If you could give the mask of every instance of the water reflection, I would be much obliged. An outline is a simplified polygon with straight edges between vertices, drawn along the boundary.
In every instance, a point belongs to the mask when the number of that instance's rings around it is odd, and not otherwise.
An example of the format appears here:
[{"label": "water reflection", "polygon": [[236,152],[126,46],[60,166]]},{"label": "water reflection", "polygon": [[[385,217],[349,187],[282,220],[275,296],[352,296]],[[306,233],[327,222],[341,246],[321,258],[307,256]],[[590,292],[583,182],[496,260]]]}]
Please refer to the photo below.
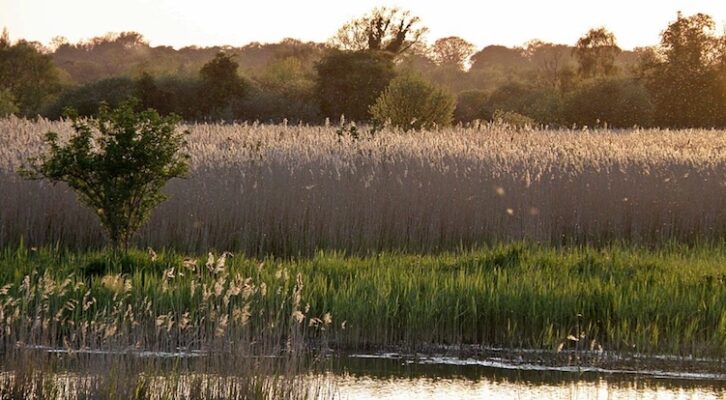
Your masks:
[{"label": "water reflection", "polygon": [[712,387],[670,387],[644,384],[636,381],[629,384],[614,384],[604,379],[596,382],[581,381],[556,384],[537,384],[504,380],[496,381],[484,378],[477,381],[461,379],[403,378],[383,379],[357,376],[342,376],[337,379],[337,387],[341,399],[381,399],[394,400],[413,399],[417,400],[440,399],[531,399],[536,400],[562,399],[585,400],[618,399],[651,399],[666,400],[675,399],[684,400],[688,399],[709,400],[726,399],[726,392]]},{"label": "water reflection", "polygon": [[334,378],[341,399],[413,399],[417,400],[438,399],[534,399],[538,400],[561,399],[664,399],[726,399],[726,380],[667,379],[625,374],[612,374],[578,373],[555,371],[504,369],[468,364],[449,364],[413,363],[398,359],[348,357],[336,360],[333,369],[337,374]]}]

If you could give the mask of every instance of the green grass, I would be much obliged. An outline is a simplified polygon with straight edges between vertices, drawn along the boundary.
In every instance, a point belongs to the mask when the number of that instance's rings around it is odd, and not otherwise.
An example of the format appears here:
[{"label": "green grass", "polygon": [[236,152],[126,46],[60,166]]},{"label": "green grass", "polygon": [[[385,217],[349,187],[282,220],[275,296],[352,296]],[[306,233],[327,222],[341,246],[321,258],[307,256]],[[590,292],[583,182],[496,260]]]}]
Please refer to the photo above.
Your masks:
[{"label": "green grass", "polygon": [[[526,244],[510,244],[464,252],[433,255],[381,254],[358,258],[322,252],[311,258],[258,260],[241,257],[229,258],[224,273],[211,273],[204,267],[207,257],[199,257],[197,272],[182,267],[182,255],[162,252],[155,262],[143,251],[134,252],[123,263],[109,263],[101,253],[78,253],[48,250],[6,249],[0,253],[0,287],[9,284],[8,293],[0,296],[0,304],[5,318],[15,312],[21,315],[4,325],[14,327],[7,340],[42,338],[47,342],[64,343],[83,321],[118,321],[118,331],[153,348],[174,346],[212,341],[218,332],[220,315],[230,316],[223,336],[247,335],[250,339],[275,327],[278,332],[271,340],[288,341],[292,327],[300,325],[303,337],[348,349],[366,349],[399,345],[420,348],[428,345],[457,344],[554,349],[560,346],[585,348],[600,345],[606,350],[726,357],[726,245],[686,246],[674,245],[656,250],[621,245],[604,249],[584,248],[549,248]],[[77,307],[62,321],[52,322],[53,317],[71,298],[83,302],[84,294],[97,300],[86,312]],[[177,324],[186,312],[194,329],[186,333],[173,323],[169,331],[177,336],[159,335],[158,316],[168,315]],[[256,291],[243,299],[241,294],[224,299],[229,288],[249,277]],[[42,293],[50,281],[60,284],[69,279],[68,287],[82,287],[76,291]],[[118,317],[120,307],[135,309],[136,327]],[[235,326],[236,316],[246,305],[251,315],[244,329]],[[130,288],[115,288],[107,275],[122,273]],[[47,329],[31,334],[33,320],[51,320]],[[306,317],[301,323],[290,316],[297,309]],[[31,288],[32,295],[22,291],[25,275]],[[332,324],[321,323],[326,313],[332,313]],[[214,294],[214,284],[223,285],[220,293]],[[174,278],[163,277],[174,266]],[[14,305],[7,299],[25,299]],[[578,345],[567,336],[580,337]]]}]

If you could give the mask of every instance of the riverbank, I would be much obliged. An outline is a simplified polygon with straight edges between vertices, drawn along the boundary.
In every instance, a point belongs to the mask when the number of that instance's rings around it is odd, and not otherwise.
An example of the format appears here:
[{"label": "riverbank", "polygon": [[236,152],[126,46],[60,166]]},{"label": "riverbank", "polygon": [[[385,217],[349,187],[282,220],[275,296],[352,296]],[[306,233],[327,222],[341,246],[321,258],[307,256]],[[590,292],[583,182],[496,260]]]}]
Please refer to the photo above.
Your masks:
[{"label": "riverbank", "polygon": [[675,245],[653,250],[618,245],[601,249],[578,247],[556,249],[526,244],[514,244],[426,256],[387,252],[366,257],[347,257],[341,254],[319,252],[316,256],[296,259],[257,259],[215,254],[194,258],[173,253],[134,251],[122,261],[112,263],[101,253],[64,252],[47,249],[4,249],[0,255],[0,310],[4,316],[3,344],[56,345],[80,348],[139,345],[152,352],[178,347],[193,349],[243,333],[249,339],[264,332],[268,342],[287,342],[292,335],[319,349],[374,350],[393,346],[414,351],[442,345],[469,345],[561,351],[613,352],[720,358],[726,356],[726,245],[709,245],[690,247]]}]

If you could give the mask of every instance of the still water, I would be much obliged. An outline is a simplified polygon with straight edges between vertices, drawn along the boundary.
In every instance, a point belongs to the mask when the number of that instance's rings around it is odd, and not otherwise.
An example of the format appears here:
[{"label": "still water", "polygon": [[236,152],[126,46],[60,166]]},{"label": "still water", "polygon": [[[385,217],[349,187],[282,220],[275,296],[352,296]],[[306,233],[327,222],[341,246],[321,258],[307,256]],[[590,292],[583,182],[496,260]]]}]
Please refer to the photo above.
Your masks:
[{"label": "still water", "polygon": [[495,360],[468,362],[451,358],[424,359],[415,362],[403,360],[389,355],[353,356],[340,360],[335,369],[334,379],[340,399],[412,399],[416,400],[439,399],[534,399],[538,400],[561,399],[589,400],[596,399],[726,399],[726,375],[719,373],[681,373],[677,379],[672,372],[654,371],[635,372],[560,368],[545,368],[532,365],[515,365]]}]

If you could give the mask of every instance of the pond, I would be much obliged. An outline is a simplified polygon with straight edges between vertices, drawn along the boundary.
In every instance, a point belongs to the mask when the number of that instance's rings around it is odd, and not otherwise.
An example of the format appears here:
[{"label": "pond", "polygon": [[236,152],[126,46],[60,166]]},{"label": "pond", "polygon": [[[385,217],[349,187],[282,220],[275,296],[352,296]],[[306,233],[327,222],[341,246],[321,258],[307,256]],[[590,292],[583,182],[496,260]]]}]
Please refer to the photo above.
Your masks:
[{"label": "pond", "polygon": [[[339,353],[305,361],[290,380],[278,381],[276,396],[303,398],[298,394],[311,393],[310,398],[363,400],[374,399],[529,399],[538,400],[561,399],[726,399],[726,369],[723,360],[702,358],[585,353],[490,349],[478,348],[474,357],[472,350],[434,355],[388,353]],[[208,391],[224,399],[227,393],[240,393],[246,389],[250,375],[224,361],[216,362],[214,357],[224,360],[225,355],[200,352],[161,353],[137,351],[77,351],[73,356],[61,349],[34,347],[19,352],[46,366],[53,365],[43,376],[51,379],[64,398],[81,398],[83,389],[94,385],[94,381],[106,379],[99,371],[110,371],[100,365],[120,366],[131,376],[145,376],[150,398],[163,398],[170,393],[183,393],[178,397],[196,399],[188,394],[193,387],[205,385]],[[276,368],[287,365],[278,357],[252,357],[252,364],[272,359]],[[14,377],[12,367],[0,375],[0,387],[3,378]],[[268,379],[278,373],[268,370],[262,374]],[[287,382],[295,384],[296,390],[286,391]],[[205,365],[214,365],[214,369],[205,369]]]},{"label": "pond", "polygon": [[700,373],[675,373],[671,371],[648,370],[636,373],[631,371],[583,368],[547,367],[540,365],[511,363],[498,359],[477,360],[440,357],[425,357],[416,361],[393,354],[375,354],[371,355],[353,355],[340,360],[336,366],[334,378],[341,399],[347,399],[534,399],[538,400],[559,399],[726,399],[726,375],[718,372]]}]

